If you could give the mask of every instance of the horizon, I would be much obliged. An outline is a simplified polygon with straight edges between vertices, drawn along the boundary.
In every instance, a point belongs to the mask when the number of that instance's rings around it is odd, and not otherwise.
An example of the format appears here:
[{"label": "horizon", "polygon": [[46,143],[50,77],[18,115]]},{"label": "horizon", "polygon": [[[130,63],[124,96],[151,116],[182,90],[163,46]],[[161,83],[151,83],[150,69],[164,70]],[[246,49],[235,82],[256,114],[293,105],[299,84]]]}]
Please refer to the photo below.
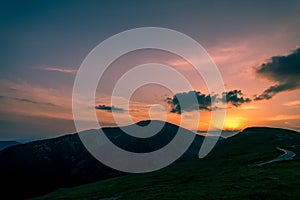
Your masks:
[{"label": "horizon", "polygon": [[[100,43],[110,37],[130,29],[145,27],[161,27],[175,30],[184,33],[202,45],[209,56],[216,65],[224,82],[225,93],[219,94],[209,88],[205,80],[188,61],[173,53],[156,49],[148,49],[136,50],[122,55],[111,63],[98,85],[94,104],[84,105],[93,108],[101,127],[123,126],[146,120],[157,120],[166,121],[191,130],[202,132],[207,131],[211,123],[214,130],[240,131],[248,127],[276,127],[300,131],[300,80],[300,26],[300,1],[289,0],[289,1],[270,3],[266,1],[241,2],[237,1],[191,1],[187,3],[162,1],[144,2],[135,1],[127,2],[118,1],[110,2],[87,2],[74,1],[72,5],[65,2],[24,2],[20,1],[16,4],[7,2],[0,8],[1,12],[0,27],[3,34],[1,38],[0,109],[0,141],[11,140],[49,138],[77,132],[72,111],[72,95],[74,83],[80,67],[89,53]],[[149,63],[159,63],[169,66],[185,76],[189,80],[193,90],[188,90],[173,79],[175,90],[156,84],[147,84],[137,88],[129,99],[122,95],[114,96],[112,91],[122,75],[135,66]],[[191,94],[196,96],[199,104],[188,107],[180,107],[177,97],[189,97]],[[217,111],[226,110],[225,121],[211,121],[212,112]],[[190,55],[195,62],[205,65],[206,60],[198,55]],[[166,74],[156,74],[157,77],[168,80],[172,78]],[[211,105],[214,101],[224,105],[216,108]],[[195,126],[195,116],[201,117]],[[183,116],[187,119],[184,123],[180,123]],[[129,100],[129,107],[125,104]],[[118,124],[114,118],[118,117]],[[82,118],[83,122],[89,118]]]},{"label": "horizon", "polygon": [[[57,135],[48,137],[35,138],[31,138],[23,139],[22,138],[18,139],[10,139],[0,140],[0,142],[16,141],[21,143],[25,143],[35,141],[47,139],[50,139],[65,136],[69,135],[78,134],[78,132],[72,132],[68,133],[61,133]],[[227,138],[233,136],[238,133],[243,131],[244,129],[240,130],[222,130],[221,129],[222,133],[220,136],[220,137]],[[190,131],[202,136],[217,136],[215,135],[209,135],[207,131],[195,130],[190,130]],[[106,127],[101,127],[101,129],[108,128],[117,128],[120,126],[104,126]],[[141,122],[147,121],[149,120],[143,120],[136,123],[135,124],[137,124]],[[211,130],[211,132],[214,132],[219,131],[221,130]],[[264,128],[277,128],[275,127],[261,127]],[[134,124],[128,124],[123,126],[129,126]],[[177,125],[169,122],[167,123],[169,123],[173,125]],[[225,135],[221,135],[223,134],[224,131],[225,133]],[[252,128],[254,127],[246,127],[248,128]],[[160,121],[160,120],[154,120],[156,121]],[[161,121],[161,122],[165,122],[167,121]],[[90,130],[92,129],[88,129],[86,130]],[[253,128],[257,128],[258,127],[256,127]],[[227,133],[232,133],[230,134]]]},{"label": "horizon", "polygon": [[[266,126],[251,126],[243,129],[238,129],[234,130],[224,129],[220,130],[218,129],[214,130],[210,130],[210,132],[216,132],[221,131],[221,136],[209,134],[211,135],[209,135],[207,130],[191,130],[189,131],[193,132],[198,135],[203,136],[210,136],[214,137],[216,136],[221,137],[226,139],[238,134],[242,132],[247,129],[252,128],[267,128],[284,129],[298,132],[300,131],[286,128]],[[23,139],[24,138],[16,139],[10,139],[0,140],[1,142],[5,142],[14,141],[19,142],[22,144],[35,141],[41,140],[45,140],[54,138],[61,137],[69,135],[78,134],[78,132],[71,132],[67,133],[61,133],[57,135],[48,137],[35,138],[31,138]],[[110,128],[116,128],[128,126],[133,125],[133,124],[126,124],[128,125],[120,126],[107,126],[101,127],[101,129]],[[141,120],[135,124],[146,121],[152,121],[150,120]],[[165,122],[169,123],[173,125],[177,125],[166,121],[162,121],[160,122]],[[161,120],[153,120],[155,121],[159,121]],[[91,129],[86,129],[89,130],[93,130]]]}]

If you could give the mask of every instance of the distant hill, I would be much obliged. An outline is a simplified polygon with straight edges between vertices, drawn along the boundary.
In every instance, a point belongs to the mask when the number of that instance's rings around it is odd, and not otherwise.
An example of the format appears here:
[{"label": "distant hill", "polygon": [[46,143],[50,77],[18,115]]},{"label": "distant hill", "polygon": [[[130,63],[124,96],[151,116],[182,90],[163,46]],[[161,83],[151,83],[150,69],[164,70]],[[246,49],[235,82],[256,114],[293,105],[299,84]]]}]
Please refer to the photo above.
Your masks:
[{"label": "distant hill", "polygon": [[[300,136],[299,132],[291,130],[279,128],[263,127],[251,127],[245,129],[238,134],[235,135],[226,140],[223,144],[215,148],[213,153],[209,155],[218,158],[225,158],[237,155],[239,156],[239,159],[235,161],[244,164],[251,163],[262,160],[266,160],[270,158],[276,157],[281,152],[278,152],[277,147],[288,149],[292,150],[299,153],[298,151],[300,143]],[[298,154],[296,158],[299,158]]]},{"label": "distant hill", "polygon": [[[53,191],[58,188],[75,186],[99,180],[125,175],[125,173],[109,168],[98,161],[86,150],[79,138],[78,134],[73,134],[56,138],[31,142],[6,149],[0,152],[0,172],[1,182],[5,184],[2,188],[2,195],[7,191],[10,198],[26,198],[44,194]],[[159,148],[171,141],[180,127],[169,123],[165,123],[162,130],[154,136],[144,139],[136,138],[122,132],[121,128],[104,128],[103,131],[112,142],[118,145],[122,148],[134,152],[149,152]],[[204,136],[196,135],[194,142],[184,155],[178,161],[178,162],[193,158],[197,158],[199,149],[203,141]],[[144,121],[137,124],[143,126],[150,122]],[[185,129],[183,130],[189,134],[195,134]],[[18,191],[14,193],[10,193],[11,190]],[[156,121],[156,123],[164,123],[162,122]],[[95,130],[89,130],[92,132]]]},{"label": "distant hill", "polygon": [[[254,127],[248,128],[236,135],[225,140],[213,149],[211,153],[203,159],[197,159],[171,166],[155,172],[144,174],[134,174],[122,177],[100,181],[68,189],[61,189],[37,199],[143,199],[240,199],[299,199],[300,195],[299,185],[300,187],[300,132],[283,129],[260,127]],[[252,163],[269,160],[277,157],[283,153],[278,151],[277,147],[284,148],[296,153],[296,155],[292,160],[273,163],[261,166],[253,166]]]},{"label": "distant hill", "polygon": [[16,141],[0,141],[0,151],[8,147],[17,145],[22,144]]}]

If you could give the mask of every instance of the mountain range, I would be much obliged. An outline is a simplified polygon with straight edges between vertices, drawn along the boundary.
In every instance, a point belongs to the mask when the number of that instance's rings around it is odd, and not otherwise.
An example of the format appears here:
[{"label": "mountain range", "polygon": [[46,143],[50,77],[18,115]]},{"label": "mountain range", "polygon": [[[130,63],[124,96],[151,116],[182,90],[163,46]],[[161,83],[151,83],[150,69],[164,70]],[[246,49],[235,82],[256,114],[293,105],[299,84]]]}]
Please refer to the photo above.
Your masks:
[{"label": "mountain range", "polygon": [[[77,133],[55,138],[35,141],[20,145],[10,147],[0,151],[0,171],[1,181],[6,183],[3,191],[9,193],[8,195],[13,198],[26,198],[44,194],[62,187],[69,187],[104,179],[125,175],[125,173],[110,168],[96,160],[86,149],[82,143]],[[103,128],[102,130],[111,141],[123,149],[133,152],[149,152],[158,149],[169,143],[175,135],[179,127],[169,123],[165,123],[160,131],[153,136],[145,139],[134,137],[124,133],[119,127],[111,128]],[[185,160],[197,157],[199,149],[203,141],[204,137],[197,134],[189,149],[181,157],[177,162],[181,162]],[[142,121],[136,124],[141,127],[147,125],[150,121]],[[18,188],[18,193],[12,193],[9,192],[13,188]],[[194,133],[184,129],[189,135]],[[88,130],[91,135],[96,130]],[[155,121],[160,124],[165,122]],[[130,126],[124,128],[130,128]]]},{"label": "mountain range", "polygon": [[[96,160],[84,147],[77,133],[56,138],[31,142],[24,144],[10,147],[0,151],[0,174],[3,187],[2,196],[18,199],[28,198],[42,195],[56,191],[40,198],[53,199],[100,199],[104,198],[119,199],[144,199],[145,195],[152,199],[166,199],[173,198],[182,199],[186,195],[194,199],[201,196],[209,198],[222,197],[222,192],[230,197],[243,195],[235,191],[241,189],[246,193],[244,197],[263,198],[274,192],[276,187],[280,186],[282,180],[284,184],[291,182],[287,177],[277,178],[286,170],[276,169],[274,175],[260,171],[263,168],[270,166],[278,166],[286,164],[292,169],[299,167],[300,143],[300,136],[298,132],[284,129],[255,127],[246,129],[233,137],[219,140],[216,146],[210,154],[203,159],[198,159],[198,153],[204,138],[203,136],[197,135],[188,150],[173,165],[156,172],[141,174],[129,174],[112,169]],[[148,152],[162,147],[170,142],[180,127],[166,122],[162,129],[155,135],[146,139],[136,138],[125,133],[119,128],[103,128],[103,131],[110,140],[121,148],[134,152]],[[274,164],[255,167],[255,163],[261,163],[278,157],[284,153],[279,151],[278,147],[292,151],[296,154],[291,158],[292,162],[283,160]],[[277,181],[273,188],[266,189],[262,194],[254,192],[257,183],[253,184],[259,177],[264,179],[260,182]],[[215,195],[206,195],[209,191],[214,192],[213,184],[222,185],[215,188]],[[136,124],[140,126],[146,126],[150,121],[143,121]],[[300,174],[293,171],[296,178]],[[248,191],[256,193],[251,196]],[[250,190],[245,187],[251,184]],[[14,193],[9,192],[12,190],[19,191]],[[289,188],[295,189],[295,184]],[[184,130],[190,134],[195,133]],[[207,188],[202,187],[207,184]],[[158,121],[155,123],[164,123]]]}]

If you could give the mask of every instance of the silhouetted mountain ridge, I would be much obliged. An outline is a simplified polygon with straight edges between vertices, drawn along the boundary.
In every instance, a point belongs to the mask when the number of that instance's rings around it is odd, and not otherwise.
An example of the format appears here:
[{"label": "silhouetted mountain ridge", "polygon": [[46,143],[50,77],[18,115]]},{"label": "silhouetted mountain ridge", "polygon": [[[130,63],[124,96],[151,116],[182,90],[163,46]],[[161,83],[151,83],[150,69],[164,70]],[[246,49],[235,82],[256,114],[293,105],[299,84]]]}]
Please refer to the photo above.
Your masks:
[{"label": "silhouetted mountain ridge", "polygon": [[197,159],[188,161],[171,166],[155,172],[142,174],[133,174],[123,177],[118,177],[103,181],[99,181],[74,188],[59,190],[36,199],[39,199],[112,199],[217,199],[299,199],[300,194],[299,190],[300,164],[300,136],[299,132],[285,129],[258,127],[250,127],[235,135],[224,140],[211,151],[209,155],[202,159]]},{"label": "silhouetted mountain ridge", "polygon": [[0,151],[6,148],[17,145],[22,144],[16,141],[0,141]]},{"label": "silhouetted mountain ridge", "polygon": [[[125,175],[125,173],[109,168],[94,158],[86,149],[82,143],[77,133],[54,138],[30,142],[25,144],[14,146],[0,151],[0,171],[1,181],[5,183],[2,189],[2,197],[7,196],[11,198],[26,198],[41,195],[55,190],[59,188],[70,187],[110,178],[118,176]],[[241,133],[227,139],[222,139],[214,150],[209,154],[208,159],[215,159],[226,162],[233,156],[243,156],[233,162],[245,164],[254,162],[276,156],[277,152],[276,147],[290,148],[297,153],[299,147],[294,147],[298,142],[300,136],[298,132],[282,129],[258,127],[244,129]],[[169,143],[175,136],[178,129],[182,129],[187,134],[195,134],[192,132],[172,124],[159,121],[151,121],[158,126],[163,124],[163,128],[156,134],[147,138],[138,138],[125,133],[119,127],[107,128],[102,129],[108,138],[119,147],[132,152],[150,152],[159,149]],[[198,157],[198,153],[204,139],[202,135],[196,135],[192,144],[184,154],[175,163],[192,159]],[[142,121],[134,125],[141,127],[149,125],[150,121]],[[134,126],[130,125],[122,128],[129,130]],[[86,132],[93,133],[98,130],[90,130]],[[10,193],[11,190],[15,190],[17,188],[18,192]],[[211,166],[217,169],[218,166]]]},{"label": "silhouetted mountain ridge", "polygon": [[[6,183],[3,191],[9,191],[13,188],[18,188],[19,192],[8,195],[11,197],[20,198],[36,196],[52,191],[58,188],[74,186],[103,179],[124,175],[125,173],[109,168],[98,161],[89,153],[83,145],[77,133],[55,138],[31,142],[6,149],[0,152],[0,174],[2,182]],[[180,127],[166,122],[163,127],[156,135],[145,139],[137,138],[124,133],[119,127],[109,128],[103,128],[102,130],[112,142],[125,149],[134,152],[149,152],[160,148],[170,142]],[[177,162],[192,158],[196,158],[204,137],[196,135],[194,142],[187,151]],[[146,125],[151,122],[143,121],[136,124],[141,127]],[[184,129],[189,135],[194,133]],[[155,123],[164,123],[157,121]],[[93,132],[98,130],[89,130]]]},{"label": "silhouetted mountain ridge", "polygon": [[297,131],[284,128],[267,127],[263,126],[253,126],[255,127],[250,127],[246,128],[239,133],[260,133],[258,132],[265,133],[270,133],[271,131],[280,132],[285,132],[294,133],[298,134],[300,132],[297,132]]}]

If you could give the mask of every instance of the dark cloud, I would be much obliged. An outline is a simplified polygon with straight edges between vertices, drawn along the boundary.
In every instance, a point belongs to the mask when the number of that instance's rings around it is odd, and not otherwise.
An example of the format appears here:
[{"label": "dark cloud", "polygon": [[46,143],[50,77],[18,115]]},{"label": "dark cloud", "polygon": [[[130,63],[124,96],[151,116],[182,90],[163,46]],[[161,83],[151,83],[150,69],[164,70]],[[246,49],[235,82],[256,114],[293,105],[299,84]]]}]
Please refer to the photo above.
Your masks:
[{"label": "dark cloud", "polygon": [[26,102],[26,103],[39,104],[39,102],[28,99],[20,98],[11,98],[17,101]]},{"label": "dark cloud", "polygon": [[286,91],[295,90],[300,88],[300,47],[290,54],[286,56],[275,56],[271,58],[269,62],[263,64],[256,69],[256,73],[260,76],[268,79],[268,80],[276,82],[276,84],[268,88],[261,94],[255,97],[254,100],[270,99],[278,93]]},{"label": "dark cloud", "polygon": [[40,102],[24,98],[13,97],[3,96],[1,94],[0,99],[8,99],[17,101],[22,102],[34,104],[43,105],[52,106],[56,106],[55,104],[47,102]]},{"label": "dark cloud", "polygon": [[42,105],[53,106],[57,106],[55,104],[51,103],[47,102],[49,103],[41,102],[39,102],[28,99],[22,98],[10,98],[15,100],[18,101],[27,103],[36,104]]},{"label": "dark cloud", "polygon": [[245,98],[244,99],[243,94],[241,90],[231,90],[233,91],[224,92],[222,95],[222,101],[227,103],[231,103],[233,106],[237,107],[243,104],[243,103],[247,103],[251,102],[251,99],[247,98]]},{"label": "dark cloud", "polygon": [[[210,111],[214,108],[211,107],[211,102],[216,100],[216,95],[206,95],[196,91],[188,91],[190,92],[178,93],[173,96],[173,98],[168,98],[167,97],[166,102],[171,105],[171,108],[170,112],[180,114],[184,111],[191,111],[200,109],[201,110],[206,110]],[[189,101],[196,96],[198,103],[199,104],[194,104],[192,103],[190,104],[186,102],[190,102]],[[184,102],[181,106],[179,102]]]},{"label": "dark cloud", "polygon": [[99,105],[94,107],[96,108],[95,109],[99,110],[103,110],[109,112],[113,112],[111,111],[118,112],[123,112],[124,110],[124,109],[113,106]]},{"label": "dark cloud", "polygon": [[[171,104],[171,108],[170,112],[180,114],[185,111],[187,112],[195,110],[204,110],[211,111],[217,109],[223,109],[216,107],[212,107],[212,102],[216,102],[221,101],[225,103],[229,103],[236,107],[237,107],[243,104],[243,103],[247,103],[251,102],[251,99],[242,97],[244,96],[241,90],[233,90],[231,91],[225,92],[223,93],[221,98],[220,98],[215,94],[210,95],[210,94],[207,95],[197,91],[192,91],[180,93],[175,94],[172,98],[167,98],[166,101],[170,106]],[[190,100],[194,97],[196,97],[198,102],[196,104]],[[180,106],[180,102],[184,102],[181,104]]]}]

